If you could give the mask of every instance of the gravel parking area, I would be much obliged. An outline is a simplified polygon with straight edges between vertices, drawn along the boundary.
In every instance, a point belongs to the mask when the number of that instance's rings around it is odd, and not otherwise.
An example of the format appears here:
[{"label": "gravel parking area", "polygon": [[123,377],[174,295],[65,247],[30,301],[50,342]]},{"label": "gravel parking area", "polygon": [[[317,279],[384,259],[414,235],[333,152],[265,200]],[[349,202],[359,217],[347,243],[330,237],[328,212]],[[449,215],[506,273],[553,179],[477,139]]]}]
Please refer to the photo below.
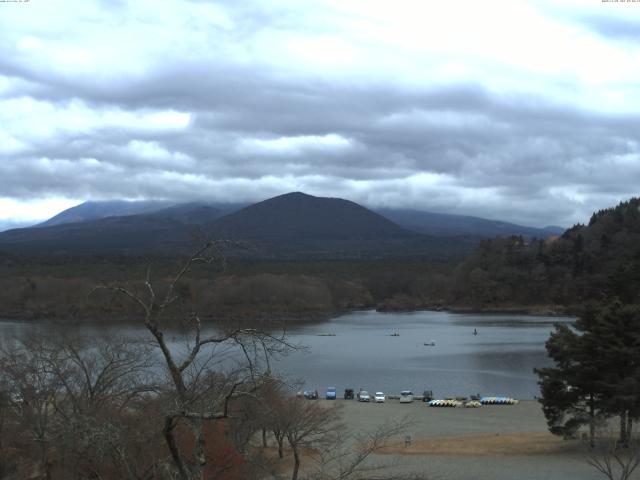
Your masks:
[{"label": "gravel parking area", "polygon": [[[605,478],[585,462],[581,447],[577,442],[565,442],[549,434],[540,405],[534,401],[524,401],[512,406],[483,406],[479,408],[435,408],[418,401],[408,404],[401,404],[396,400],[387,400],[385,404],[363,403],[340,400],[332,401],[320,400],[324,405],[341,404],[344,409],[344,421],[353,432],[369,432],[385,421],[399,421],[406,419],[408,425],[405,433],[395,440],[391,448],[385,454],[377,456],[377,462],[393,461],[396,465],[393,470],[398,473],[420,473],[427,479],[480,480],[560,480],[575,479],[593,480]],[[405,435],[411,435],[411,446],[405,447]]]}]

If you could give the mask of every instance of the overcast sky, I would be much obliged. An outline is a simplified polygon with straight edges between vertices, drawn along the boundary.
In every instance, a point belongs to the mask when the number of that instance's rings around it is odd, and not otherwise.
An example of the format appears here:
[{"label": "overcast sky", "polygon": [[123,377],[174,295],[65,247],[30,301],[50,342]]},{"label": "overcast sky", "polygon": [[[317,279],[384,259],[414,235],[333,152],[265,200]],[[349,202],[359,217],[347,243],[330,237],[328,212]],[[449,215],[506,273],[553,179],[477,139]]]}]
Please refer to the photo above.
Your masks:
[{"label": "overcast sky", "polygon": [[537,226],[586,222],[591,212],[640,193],[640,3],[594,1],[538,1],[310,0],[217,1],[33,0],[20,3],[0,2],[0,226],[43,219],[84,200],[139,199],[255,201],[291,191],[346,198],[372,206],[402,207],[482,216]]}]

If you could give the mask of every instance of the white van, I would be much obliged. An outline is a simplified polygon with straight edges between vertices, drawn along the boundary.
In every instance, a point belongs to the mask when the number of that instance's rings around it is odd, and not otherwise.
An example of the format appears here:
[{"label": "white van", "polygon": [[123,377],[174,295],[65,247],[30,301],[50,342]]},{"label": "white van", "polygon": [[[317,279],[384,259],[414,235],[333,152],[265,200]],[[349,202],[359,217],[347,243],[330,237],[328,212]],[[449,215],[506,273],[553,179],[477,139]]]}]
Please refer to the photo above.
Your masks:
[{"label": "white van", "polygon": [[407,391],[401,391],[400,396],[400,403],[412,403],[413,401],[413,395],[412,391],[405,390]]}]

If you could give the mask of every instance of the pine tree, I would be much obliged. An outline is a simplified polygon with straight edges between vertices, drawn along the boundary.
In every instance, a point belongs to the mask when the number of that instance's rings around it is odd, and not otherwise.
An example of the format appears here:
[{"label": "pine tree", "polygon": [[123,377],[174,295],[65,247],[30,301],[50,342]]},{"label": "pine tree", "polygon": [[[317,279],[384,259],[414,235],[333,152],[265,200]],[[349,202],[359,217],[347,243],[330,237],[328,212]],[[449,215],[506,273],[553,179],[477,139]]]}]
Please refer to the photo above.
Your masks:
[{"label": "pine tree", "polygon": [[551,433],[572,437],[581,426],[589,425],[592,445],[597,419],[615,416],[620,416],[620,441],[622,445],[628,444],[634,419],[640,418],[640,308],[634,305],[622,304],[616,298],[600,307],[587,309],[572,327],[558,324],[546,344],[548,355],[555,363],[555,367],[536,369],[542,396],[540,400]]},{"label": "pine tree", "polygon": [[604,408],[609,415],[618,415],[620,419],[620,441],[622,445],[626,445],[630,439],[633,421],[640,416],[640,308],[635,305],[623,304],[616,300],[597,310],[588,313],[583,321],[588,328],[584,336],[597,345],[597,361],[602,371],[607,373],[598,378],[596,388],[603,394]]},{"label": "pine tree", "polygon": [[603,409],[603,396],[598,389],[601,373],[594,350],[594,345],[586,338],[567,325],[557,325],[546,344],[548,355],[555,361],[556,367],[535,369],[540,378],[541,396],[540,400],[551,433],[565,437],[573,437],[579,428],[585,425],[589,425],[590,443],[594,442],[596,422],[605,413]]}]

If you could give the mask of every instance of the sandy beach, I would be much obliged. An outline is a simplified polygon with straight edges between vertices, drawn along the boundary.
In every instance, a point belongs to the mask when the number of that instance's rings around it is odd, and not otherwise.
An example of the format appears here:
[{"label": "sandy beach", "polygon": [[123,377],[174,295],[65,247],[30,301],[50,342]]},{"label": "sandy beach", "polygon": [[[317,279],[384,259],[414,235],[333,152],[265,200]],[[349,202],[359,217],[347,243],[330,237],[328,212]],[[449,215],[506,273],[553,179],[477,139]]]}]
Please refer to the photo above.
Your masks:
[{"label": "sandy beach", "polygon": [[[344,406],[344,421],[355,434],[372,431],[383,422],[407,420],[409,425],[404,433],[392,442],[383,454],[377,455],[376,461],[397,463],[393,470],[399,473],[419,473],[426,479],[481,480],[560,480],[575,479],[594,480],[604,478],[584,461],[584,451],[579,441],[565,441],[548,433],[544,417],[539,404],[531,399],[512,406],[483,406],[479,408],[436,408],[417,401],[410,404],[401,404],[396,400],[387,400],[385,404],[361,403],[354,401],[338,400],[334,403]],[[405,436],[411,436],[411,445],[405,445]],[[321,403],[329,405],[335,402],[320,400]]]}]

